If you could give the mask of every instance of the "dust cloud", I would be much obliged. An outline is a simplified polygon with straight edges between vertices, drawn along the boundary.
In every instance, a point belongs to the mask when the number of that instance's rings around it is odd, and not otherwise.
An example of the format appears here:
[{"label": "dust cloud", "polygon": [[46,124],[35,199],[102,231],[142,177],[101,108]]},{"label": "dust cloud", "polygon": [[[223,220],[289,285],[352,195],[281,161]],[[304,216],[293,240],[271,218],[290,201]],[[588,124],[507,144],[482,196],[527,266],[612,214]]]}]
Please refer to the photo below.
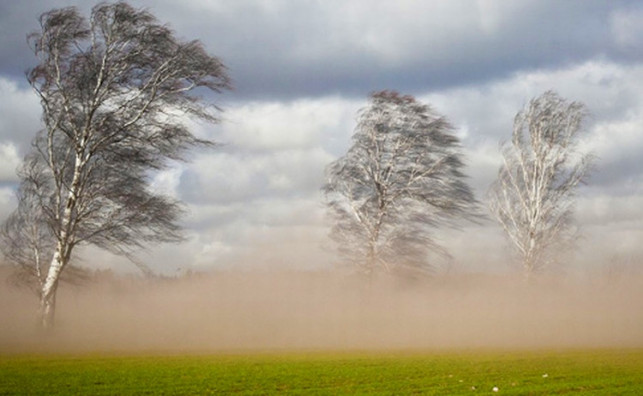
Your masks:
[{"label": "dust cloud", "polygon": [[4,284],[0,290],[0,353],[43,352],[119,352],[206,353],[225,351],[326,350],[479,348],[643,347],[643,277],[639,275],[608,281],[604,278],[555,277],[527,285],[521,279],[505,275],[450,274],[415,280],[386,277],[370,280],[335,272],[257,271],[232,271],[153,280],[118,276],[95,280],[83,286],[61,286],[58,298],[57,325],[52,334],[41,334],[36,325],[37,304],[34,296]]}]

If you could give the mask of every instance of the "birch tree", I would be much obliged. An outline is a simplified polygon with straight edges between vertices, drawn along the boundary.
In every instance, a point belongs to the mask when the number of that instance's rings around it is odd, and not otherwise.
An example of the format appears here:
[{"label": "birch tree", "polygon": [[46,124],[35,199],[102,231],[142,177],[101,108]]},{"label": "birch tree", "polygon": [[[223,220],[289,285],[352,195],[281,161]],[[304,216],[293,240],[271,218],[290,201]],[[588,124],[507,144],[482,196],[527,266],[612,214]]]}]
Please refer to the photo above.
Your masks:
[{"label": "birch tree", "polygon": [[439,245],[433,235],[435,228],[442,226],[454,226],[459,218],[475,220],[477,203],[462,171],[464,166],[459,139],[453,135],[453,129],[447,120],[411,96],[403,96],[395,92],[383,91],[371,94],[369,105],[358,112],[358,121],[348,153],[327,166],[324,193],[329,215],[333,223],[331,235],[344,259],[365,273],[372,274],[378,271],[426,271],[433,267],[427,256],[431,252],[447,255],[446,250]]},{"label": "birch tree", "polygon": [[84,244],[92,244],[117,254],[130,256],[136,250],[152,243],[178,241],[181,237],[177,219],[181,212],[179,202],[150,190],[149,181],[152,173],[166,167],[169,160],[182,160],[188,149],[213,144],[193,135],[183,121],[188,118],[217,122],[217,108],[196,93],[217,92],[231,88],[226,69],[219,59],[208,54],[199,41],[183,42],[177,40],[171,30],[157,21],[150,13],[121,2],[112,4],[101,3],[92,9],[89,21],[73,7],[49,11],[40,17],[40,30],[27,37],[41,63],[27,73],[28,80],[42,102],[44,128],[33,141],[34,151],[27,156],[21,173],[22,183],[18,193],[20,205],[4,229],[4,240],[14,244],[8,258],[20,258],[23,266],[31,261],[31,267],[38,278],[42,324],[47,328],[53,325],[56,292],[62,275],[70,266],[75,247]]},{"label": "birch tree", "polygon": [[591,168],[593,158],[591,154],[579,152],[577,145],[585,112],[583,104],[565,100],[551,90],[530,101],[528,105],[515,116],[512,139],[501,146],[503,161],[496,180],[489,190],[489,203],[491,211],[502,227],[521,258],[523,270],[526,277],[555,263],[557,254],[569,246],[576,236],[576,231],[573,225],[573,207],[577,186],[585,180]]}]

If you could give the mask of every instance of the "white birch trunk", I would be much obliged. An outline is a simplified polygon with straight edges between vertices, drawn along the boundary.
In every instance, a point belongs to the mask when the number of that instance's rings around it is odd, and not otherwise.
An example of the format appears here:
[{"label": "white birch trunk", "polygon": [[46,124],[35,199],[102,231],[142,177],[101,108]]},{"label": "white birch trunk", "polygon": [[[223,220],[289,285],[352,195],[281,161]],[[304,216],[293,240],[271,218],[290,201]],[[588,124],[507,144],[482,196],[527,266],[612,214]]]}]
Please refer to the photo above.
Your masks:
[{"label": "white birch trunk", "polygon": [[45,281],[42,287],[40,304],[41,314],[41,323],[44,329],[48,329],[53,327],[54,323],[56,294],[60,276],[70,257],[71,249],[69,238],[69,234],[73,210],[76,205],[82,166],[82,159],[81,155],[77,154],[73,177],[64,212],[60,224],[60,230],[58,243],[49,268],[47,274]]},{"label": "white birch trunk", "polygon": [[60,275],[64,266],[62,251],[63,248],[61,243],[59,243],[54,255],[41,291],[40,309],[41,319],[41,324],[44,329],[49,329],[53,327],[54,323],[56,294]]}]

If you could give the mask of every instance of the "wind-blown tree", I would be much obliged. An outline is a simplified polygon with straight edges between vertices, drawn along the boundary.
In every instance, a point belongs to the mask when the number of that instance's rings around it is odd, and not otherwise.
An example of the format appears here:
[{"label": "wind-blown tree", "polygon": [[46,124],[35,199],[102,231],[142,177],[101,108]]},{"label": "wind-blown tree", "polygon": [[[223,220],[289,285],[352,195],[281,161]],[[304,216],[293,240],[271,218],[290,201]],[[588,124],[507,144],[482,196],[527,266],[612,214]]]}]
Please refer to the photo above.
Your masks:
[{"label": "wind-blown tree", "polygon": [[184,42],[177,40],[172,31],[160,23],[148,12],[119,2],[114,4],[100,4],[94,7],[88,21],[74,8],[55,9],[40,16],[41,30],[28,36],[40,63],[28,72],[28,80],[42,101],[44,128],[33,141],[34,150],[27,157],[21,171],[22,183],[18,193],[20,206],[3,230],[5,244],[14,245],[4,253],[24,267],[32,259],[31,268],[38,274],[42,323],[46,328],[53,324],[56,291],[62,275],[69,266],[76,246],[92,244],[117,254],[131,256],[133,252],[152,243],[181,240],[177,219],[181,212],[180,202],[154,192],[148,187],[152,173],[167,166],[169,160],[182,160],[188,149],[213,143],[192,135],[184,121],[189,118],[215,122],[218,108],[197,94],[209,91],[221,92],[230,88],[230,81],[225,67],[219,59],[208,54],[199,41]]},{"label": "wind-blown tree", "polygon": [[344,259],[369,275],[377,271],[424,271],[432,269],[432,264],[428,259],[431,252],[447,255],[447,251],[437,243],[432,233],[435,227],[456,225],[456,221],[462,218],[473,220],[477,217],[477,203],[462,171],[464,165],[458,138],[452,134],[453,129],[447,120],[411,96],[403,96],[391,90],[371,94],[369,105],[358,112],[358,122],[352,140],[352,145],[344,156],[330,164],[326,170],[326,182],[323,190],[329,215],[333,223],[331,235]]},{"label": "wind-blown tree", "polygon": [[591,154],[578,152],[577,144],[586,110],[582,103],[566,101],[551,90],[532,100],[515,117],[511,141],[503,144],[501,148],[504,161],[499,170],[498,177],[489,190],[489,203],[491,211],[504,230],[507,236],[521,257],[523,270],[526,277],[556,262],[556,256],[571,245],[577,233],[572,223],[574,199],[577,186],[586,180],[594,159]]}]

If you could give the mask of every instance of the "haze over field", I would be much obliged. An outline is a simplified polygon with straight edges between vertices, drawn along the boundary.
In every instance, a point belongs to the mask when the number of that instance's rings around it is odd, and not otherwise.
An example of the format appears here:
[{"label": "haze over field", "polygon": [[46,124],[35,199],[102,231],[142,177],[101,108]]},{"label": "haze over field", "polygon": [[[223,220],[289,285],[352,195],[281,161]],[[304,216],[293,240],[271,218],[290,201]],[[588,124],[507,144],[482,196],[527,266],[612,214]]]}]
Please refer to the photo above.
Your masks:
[{"label": "haze over field", "polygon": [[57,326],[54,333],[45,336],[37,331],[34,298],[11,288],[0,288],[0,350],[6,352],[91,352],[202,353],[228,351],[328,350],[472,348],[559,348],[643,347],[643,290],[640,278],[614,278],[608,283],[604,277],[580,280],[549,281],[526,288],[520,280],[495,276],[455,276],[419,281],[380,279],[368,284],[362,279],[329,272],[254,272],[220,273],[177,280],[150,281],[107,278],[88,287],[63,287],[58,296]]},{"label": "haze over field", "polygon": [[[567,259],[569,266],[580,268],[610,265],[641,268],[643,228],[643,169],[640,155],[643,151],[643,24],[643,7],[639,1],[525,1],[508,3],[500,1],[397,2],[375,1],[187,1],[179,2],[134,0],[132,5],[147,8],[184,38],[201,40],[211,53],[221,57],[230,70],[237,91],[219,97],[219,103],[226,111],[219,126],[193,125],[198,134],[226,144],[213,151],[196,153],[191,163],[177,165],[155,177],[154,187],[186,202],[189,213],[184,224],[189,238],[184,244],[163,246],[142,255],[141,260],[161,273],[176,274],[190,270],[274,268],[309,269],[329,268],[335,257],[327,250],[327,231],[319,191],[325,166],[346,151],[355,125],[355,111],[365,105],[367,93],[381,89],[395,89],[429,103],[453,122],[464,145],[470,182],[481,200],[501,164],[498,143],[510,137],[513,116],[531,98],[551,88],[570,100],[586,102],[589,112],[583,146],[598,155],[597,170],[589,185],[579,190],[577,220],[585,236],[578,244],[578,252]],[[40,124],[41,109],[22,72],[37,63],[25,42],[25,35],[38,27],[37,16],[51,8],[75,4],[86,13],[92,5],[77,0],[33,1],[0,3],[0,220],[4,219],[16,204],[13,196],[17,180],[14,171]],[[454,256],[451,269],[478,272],[505,272],[510,262],[498,227],[491,223],[435,234]],[[85,251],[83,265],[115,268],[119,271],[136,271],[132,265],[101,251]]]}]

